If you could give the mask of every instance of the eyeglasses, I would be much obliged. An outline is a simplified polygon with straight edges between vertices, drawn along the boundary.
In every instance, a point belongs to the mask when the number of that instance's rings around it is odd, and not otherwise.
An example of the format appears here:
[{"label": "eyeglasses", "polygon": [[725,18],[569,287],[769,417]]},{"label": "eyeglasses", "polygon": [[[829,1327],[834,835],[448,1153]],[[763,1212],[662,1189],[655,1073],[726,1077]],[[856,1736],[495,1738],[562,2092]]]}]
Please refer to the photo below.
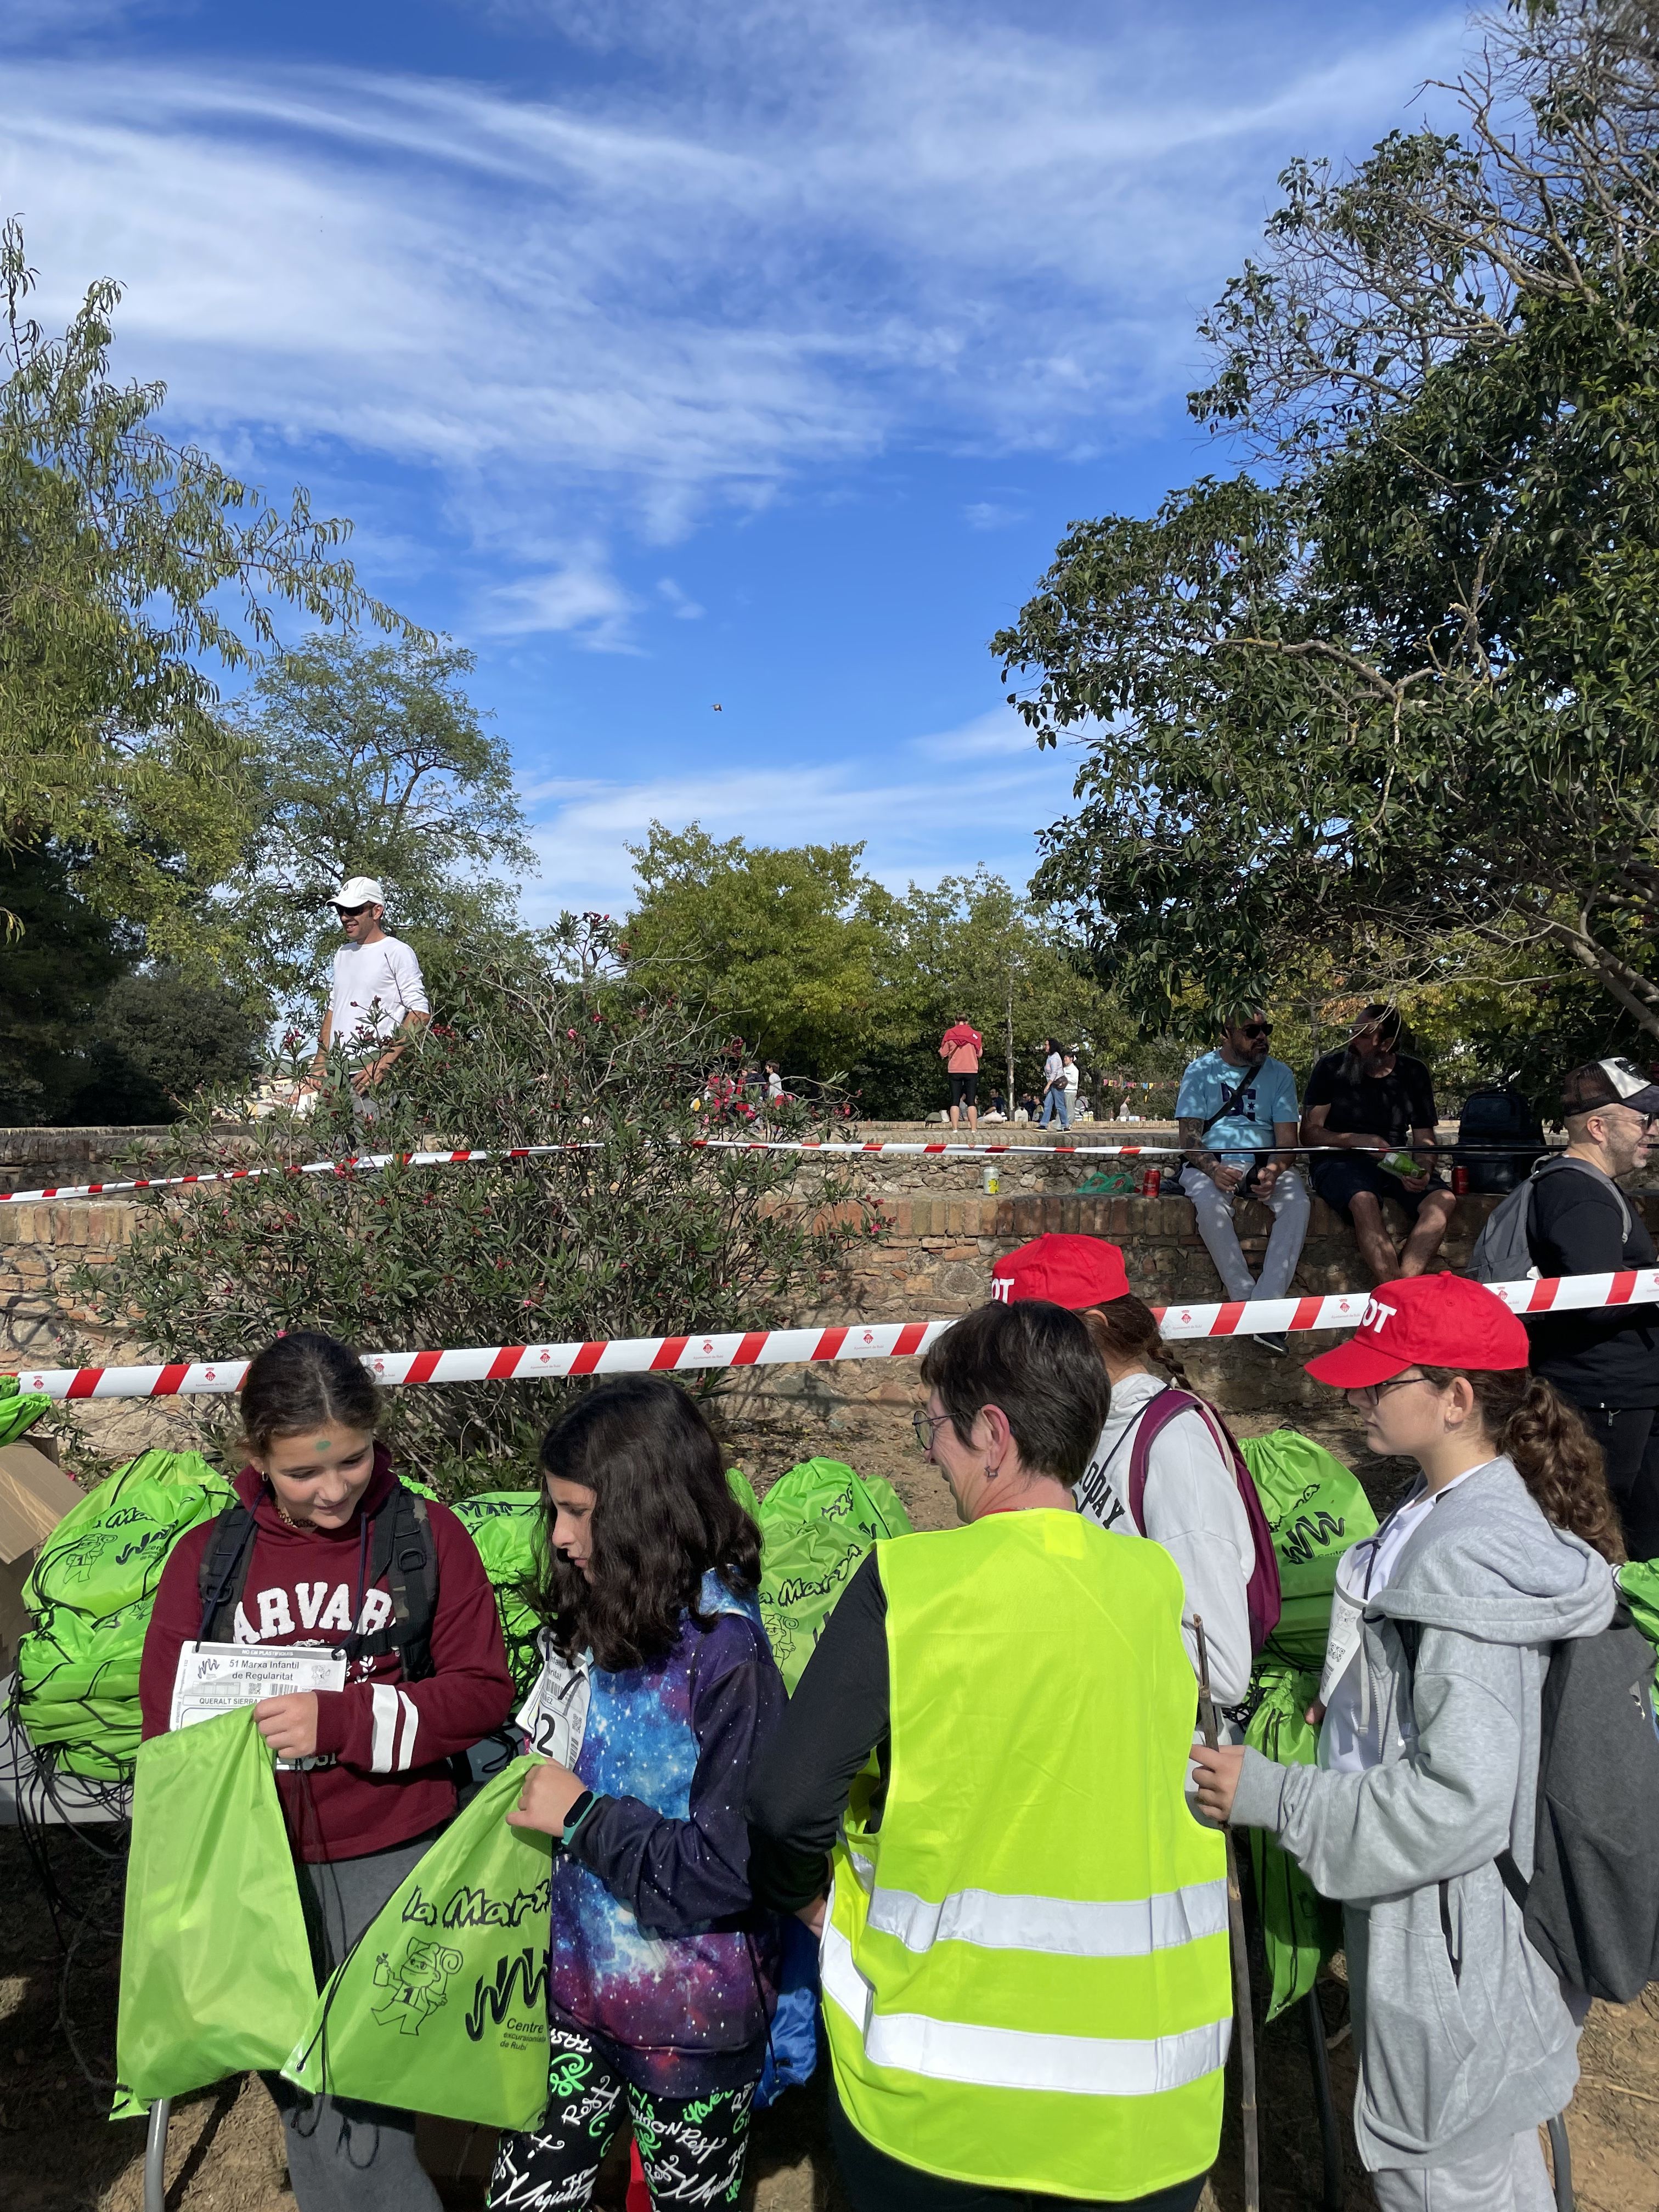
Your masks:
[{"label": "eyeglasses", "polygon": [[343,920],[359,917],[368,911],[368,902],[352,907],[336,906],[334,909],[340,919]]},{"label": "eyeglasses", "polygon": [[1239,1024],[1239,1033],[1245,1037],[1255,1038],[1270,1036],[1273,1031],[1273,1024],[1266,1021]]},{"label": "eyeglasses", "polygon": [[1376,1384],[1358,1387],[1347,1392],[1348,1396],[1367,1410],[1374,1410],[1382,1396],[1401,1386],[1429,1381],[1428,1377],[1419,1375],[1402,1375]]},{"label": "eyeglasses", "polygon": [[918,1444],[925,1453],[931,1453],[934,1437],[939,1427],[951,1418],[948,1414],[932,1416],[924,1411],[918,1409],[913,1412],[912,1424]]}]

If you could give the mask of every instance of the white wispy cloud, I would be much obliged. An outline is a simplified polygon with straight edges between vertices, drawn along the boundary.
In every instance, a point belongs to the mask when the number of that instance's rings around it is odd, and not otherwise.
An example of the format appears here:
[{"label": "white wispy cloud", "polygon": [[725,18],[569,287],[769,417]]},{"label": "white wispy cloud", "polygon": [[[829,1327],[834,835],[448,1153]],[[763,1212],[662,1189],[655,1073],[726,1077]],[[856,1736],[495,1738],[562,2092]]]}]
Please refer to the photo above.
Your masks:
[{"label": "white wispy cloud", "polygon": [[562,559],[556,566],[489,587],[476,602],[471,626],[482,635],[508,637],[550,633],[566,633],[587,649],[603,652],[635,651],[629,623],[637,604],[611,571],[603,547],[590,543]]},{"label": "white wispy cloud", "polygon": [[[562,35],[611,48],[615,80],[539,99],[398,73],[102,62],[82,47],[9,61],[0,197],[21,210],[57,310],[94,274],[125,280],[123,358],[170,379],[177,407],[201,425],[299,443],[320,440],[441,470],[463,507],[531,566],[533,542],[606,530],[672,541],[713,502],[756,507],[796,471],[905,438],[979,450],[1078,450],[1165,399],[1188,379],[1193,314],[1255,233],[1274,156],[1392,124],[1415,82],[1455,52],[1462,11],[1376,38],[1344,30],[1341,18],[1215,15],[1195,39],[1189,9],[1106,20],[1084,10],[1034,29],[1028,14],[862,0],[782,6],[573,5],[538,11]],[[572,587],[526,586],[517,605],[592,639],[625,611],[570,612]]]},{"label": "white wispy cloud", "polygon": [[1039,754],[1017,714],[998,706],[952,731],[917,737],[890,750],[886,775],[869,761],[787,763],[735,758],[625,782],[551,777],[521,786],[541,866],[540,881],[527,892],[528,908],[541,920],[565,907],[596,906],[619,914],[631,903],[632,864],[627,848],[642,842],[653,819],[677,829],[696,821],[712,836],[762,844],[863,842],[866,870],[895,890],[988,865],[1023,886],[1038,858],[1030,823],[1051,821],[1065,811],[1078,764],[1077,747]]}]

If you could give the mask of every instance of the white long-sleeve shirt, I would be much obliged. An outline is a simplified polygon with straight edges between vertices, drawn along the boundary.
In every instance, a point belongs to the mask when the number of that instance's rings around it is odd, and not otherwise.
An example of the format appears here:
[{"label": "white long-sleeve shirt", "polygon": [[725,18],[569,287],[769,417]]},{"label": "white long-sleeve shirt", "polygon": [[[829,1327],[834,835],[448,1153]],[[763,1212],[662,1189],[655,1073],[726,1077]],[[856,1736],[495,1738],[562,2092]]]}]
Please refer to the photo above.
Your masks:
[{"label": "white long-sleeve shirt", "polygon": [[1252,1662],[1247,1592],[1255,1558],[1252,1531],[1233,1474],[1200,1414],[1187,1409],[1168,1422],[1152,1442],[1143,1498],[1144,1527],[1138,1528],[1127,1502],[1134,1429],[1152,1401],[1167,1386],[1152,1374],[1133,1373],[1113,1383],[1111,1410],[1077,1492],[1079,1508],[1108,1529],[1127,1535],[1140,1534],[1164,1546],[1181,1571],[1184,1587],[1182,1632],[1197,1673],[1197,1639],[1191,1625],[1194,1613],[1203,1618],[1212,1695],[1223,1708],[1240,1703],[1248,1689]]}]

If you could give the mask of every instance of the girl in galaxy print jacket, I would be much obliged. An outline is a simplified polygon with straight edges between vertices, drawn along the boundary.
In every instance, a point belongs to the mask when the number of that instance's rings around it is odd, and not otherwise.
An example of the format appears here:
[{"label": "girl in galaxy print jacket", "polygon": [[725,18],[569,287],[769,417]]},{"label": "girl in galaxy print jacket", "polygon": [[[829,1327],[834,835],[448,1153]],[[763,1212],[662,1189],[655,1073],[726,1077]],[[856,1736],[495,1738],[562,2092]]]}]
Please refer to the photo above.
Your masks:
[{"label": "girl in galaxy print jacket", "polygon": [[545,1438],[541,1455],[550,1567],[544,1595],[543,1675],[520,1718],[545,1762],[532,1771],[511,1821],[554,1836],[549,2000],[551,2044],[549,2106],[539,2131],[501,2138],[490,2205],[537,2212],[586,2205],[605,2153],[625,2118],[630,2118],[654,2202],[714,2204],[735,2198],[775,1993],[777,1929],[750,1901],[744,1804],[750,1768],[781,1719],[786,1696],[760,1621],[758,1531],[729,1492],[715,1439],[688,1395],[665,1380],[638,1376],[604,1385],[583,1397]]}]

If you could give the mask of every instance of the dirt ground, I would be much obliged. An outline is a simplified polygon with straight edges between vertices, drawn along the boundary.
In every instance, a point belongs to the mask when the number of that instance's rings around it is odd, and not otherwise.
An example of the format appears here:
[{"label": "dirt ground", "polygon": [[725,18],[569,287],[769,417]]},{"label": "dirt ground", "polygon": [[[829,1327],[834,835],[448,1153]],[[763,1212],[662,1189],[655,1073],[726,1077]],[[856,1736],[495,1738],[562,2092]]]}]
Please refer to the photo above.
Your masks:
[{"label": "dirt ground", "polygon": [[[142,2212],[143,2124],[108,2122],[116,1990],[117,1892],[82,1839],[60,1832],[51,1843],[51,1863],[62,1890],[86,1911],[67,1962],[35,1871],[15,1831],[0,1832],[0,2199],[5,2212]],[[1633,2007],[1595,2007],[1582,2044],[1583,2080],[1568,2119],[1574,2175],[1581,2212],[1659,2212],[1659,1985]],[[293,2212],[275,2112],[259,2082],[250,2078],[179,2102],[169,2133],[167,2212]],[[1313,2212],[1323,2203],[1321,2150],[1304,2018],[1295,2014],[1258,2033],[1263,2212]],[[744,2212],[846,2212],[826,2143],[823,2066],[817,2079],[757,2120]],[[447,2206],[459,2212],[482,2206],[490,2148],[484,2131],[439,2123],[422,2137],[422,2154]],[[1374,2198],[1357,2159],[1348,2118],[1354,2072],[1339,1972],[1321,1991],[1343,2149],[1346,2212],[1372,2212]],[[1201,2212],[1243,2212],[1237,2059],[1230,2072],[1223,2148]],[[626,2180],[621,2159],[606,2173],[604,2201],[618,2212]]]}]

